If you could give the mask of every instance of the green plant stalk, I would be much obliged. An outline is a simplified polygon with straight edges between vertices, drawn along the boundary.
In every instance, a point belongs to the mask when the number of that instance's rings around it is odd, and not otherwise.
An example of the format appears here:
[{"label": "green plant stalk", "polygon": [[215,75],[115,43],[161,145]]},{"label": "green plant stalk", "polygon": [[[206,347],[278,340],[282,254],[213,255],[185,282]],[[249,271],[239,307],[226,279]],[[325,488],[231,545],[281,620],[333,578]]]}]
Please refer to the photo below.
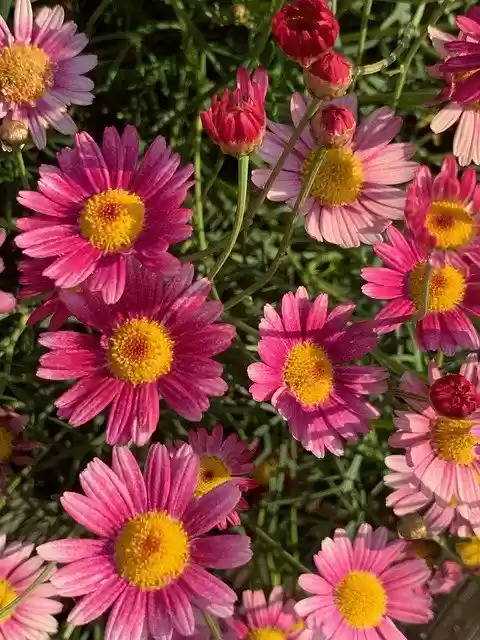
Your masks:
[{"label": "green plant stalk", "polygon": [[356,62],[357,67],[360,67],[362,62],[365,46],[366,39],[368,28],[368,22],[372,8],[373,0],[365,0],[364,3],[361,21],[360,33],[359,37],[357,53]]},{"label": "green plant stalk", "polygon": [[210,614],[209,614],[205,612],[203,614],[205,621],[215,640],[222,640],[220,630],[218,626]]},{"label": "green plant stalk", "polygon": [[22,150],[17,148],[14,152],[14,155],[20,171],[22,185],[24,189],[29,190],[29,183],[27,178],[26,169],[23,157]]},{"label": "green plant stalk", "polygon": [[244,216],[246,207],[248,188],[248,181],[249,155],[238,157],[238,176],[237,199],[237,203],[235,219],[233,227],[227,244],[221,255],[209,274],[208,277],[212,282],[216,277],[228,259],[234,247],[243,225]]}]

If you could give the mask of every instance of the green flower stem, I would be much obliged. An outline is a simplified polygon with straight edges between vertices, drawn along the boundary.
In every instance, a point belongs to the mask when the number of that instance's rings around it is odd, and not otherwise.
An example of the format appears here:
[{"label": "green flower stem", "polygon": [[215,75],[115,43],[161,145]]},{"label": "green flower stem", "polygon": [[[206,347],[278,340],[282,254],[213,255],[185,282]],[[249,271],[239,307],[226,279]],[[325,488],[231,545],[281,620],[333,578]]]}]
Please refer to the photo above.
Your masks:
[{"label": "green flower stem", "polygon": [[26,329],[29,315],[25,312],[20,316],[20,321],[16,329],[12,333],[9,342],[5,352],[5,359],[4,368],[0,378],[0,396],[3,395],[8,384],[16,345],[21,336]]},{"label": "green flower stem", "polygon": [[17,148],[14,152],[14,155],[20,171],[21,179],[23,188],[27,190],[30,188],[27,177],[25,165],[23,157],[22,150]]},{"label": "green flower stem", "polygon": [[359,38],[358,45],[356,61],[356,66],[360,68],[365,48],[365,45],[368,28],[368,22],[373,4],[373,0],[365,0],[363,8]]},{"label": "green flower stem", "polygon": [[219,628],[215,621],[210,614],[209,614],[205,612],[203,614],[206,623],[215,640],[222,640],[221,633]]},{"label": "green flower stem", "polygon": [[235,219],[233,227],[227,244],[221,255],[208,276],[209,279],[213,281],[220,271],[228,259],[234,247],[240,232],[242,228],[246,206],[248,187],[248,179],[249,155],[238,158],[238,176],[237,199],[237,205]]}]

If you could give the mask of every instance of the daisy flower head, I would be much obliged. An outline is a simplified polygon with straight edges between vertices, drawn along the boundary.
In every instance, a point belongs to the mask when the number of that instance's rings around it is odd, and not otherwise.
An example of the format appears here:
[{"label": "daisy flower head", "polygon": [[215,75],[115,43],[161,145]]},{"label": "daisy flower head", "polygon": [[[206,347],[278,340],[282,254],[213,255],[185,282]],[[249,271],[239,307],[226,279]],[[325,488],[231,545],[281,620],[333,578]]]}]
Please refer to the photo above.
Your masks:
[{"label": "daisy flower head", "polygon": [[469,316],[480,316],[480,300],[477,292],[480,286],[480,270],[474,265],[469,265],[456,255],[447,256],[441,260],[429,261],[426,249],[407,231],[403,234],[391,226],[387,231],[387,241],[374,246],[374,251],[384,263],[385,267],[364,267],[361,272],[362,278],[368,282],[362,286],[362,292],[370,298],[389,301],[376,316],[377,332],[382,334],[394,331],[410,319],[417,319],[415,333],[417,344],[422,351],[442,350],[446,355],[452,355],[459,349],[475,350],[480,347],[479,336]]},{"label": "daisy flower head", "polygon": [[[309,235],[319,241],[326,241],[344,247],[357,247],[362,243],[371,244],[382,240],[381,234],[391,223],[392,219],[404,219],[405,192],[394,186],[410,181],[418,164],[410,160],[416,150],[414,145],[403,143],[390,143],[401,128],[402,120],[386,107],[373,111],[364,121],[358,122],[356,97],[352,94],[328,103],[349,109],[357,123],[356,130],[351,142],[337,148],[323,148],[315,140],[315,133],[310,126],[305,128],[293,151],[289,154],[283,167],[267,196],[270,200],[284,202],[292,209],[319,153],[325,154],[308,197],[300,212],[305,218],[305,228]],[[267,132],[259,152],[260,157],[273,167],[277,162],[293,132],[293,126],[268,121]],[[293,125],[297,127],[308,106],[302,96],[296,92],[291,99],[291,114]],[[257,187],[263,187],[270,175],[272,169],[257,169],[252,172],[252,180]]]},{"label": "daisy flower head", "polygon": [[[226,482],[231,481],[243,492],[259,485],[252,477],[254,466],[252,459],[255,453],[255,449],[251,448],[234,433],[225,438],[222,425],[217,424],[210,435],[205,428],[190,429],[188,433],[189,444],[194,453],[199,456],[200,466],[198,484],[195,491],[195,496],[200,497],[206,494],[214,488]],[[241,522],[237,510],[242,510],[249,507],[243,496],[239,501],[236,510],[229,514],[225,521],[219,523],[220,528],[226,528],[228,523],[237,527]],[[183,442],[178,445],[183,446]]]},{"label": "daisy flower head", "polygon": [[169,246],[190,237],[191,228],[188,222],[192,214],[191,209],[181,208],[191,183],[192,164],[180,168],[180,156],[172,151],[163,137],[157,137],[147,150],[142,160],[138,162],[139,137],[135,127],[128,125],[120,136],[114,127],[105,128],[101,149],[88,133],[82,132],[76,135],[74,148],[61,150],[57,155],[59,166],[41,165],[38,191],[20,191],[18,199],[23,206],[34,211],[35,215],[21,218],[16,222],[20,232],[15,241],[27,256],[37,259],[49,258],[52,262],[42,272],[60,288],[71,288],[81,285],[101,294],[108,304],[118,302],[124,290],[128,260],[135,260],[151,271],[168,276],[174,275],[179,270],[179,261],[167,251]]},{"label": "daisy flower head", "polygon": [[[0,313],[7,313],[12,312],[16,305],[16,298],[11,294],[0,290]],[[0,229],[0,247],[4,244],[6,237],[7,233],[4,229]],[[0,274],[5,270],[4,262],[2,258],[0,258]]]},{"label": "daisy flower head", "polygon": [[376,366],[360,366],[347,364],[367,354],[375,347],[377,340],[371,323],[363,322],[347,325],[356,306],[346,301],[328,313],[328,296],[324,293],[311,302],[304,287],[300,287],[297,291],[285,294],[282,299],[280,314],[270,305],[266,305],[260,325],[260,340],[257,350],[262,361],[248,366],[248,374],[253,383],[249,390],[255,400],[262,402],[268,399],[287,423],[293,437],[318,457],[323,457],[327,449],[335,455],[342,455],[344,451],[344,440],[355,441],[370,430],[369,421],[379,416],[378,411],[362,397],[386,391],[388,374],[384,369]]},{"label": "daisy flower head", "polygon": [[308,629],[320,629],[327,640],[346,640],[407,639],[396,626],[394,620],[404,623],[427,623],[432,617],[431,598],[420,590],[429,578],[430,571],[424,559],[406,559],[404,553],[408,542],[400,540],[388,543],[388,532],[386,528],[372,529],[368,524],[362,524],[352,544],[344,530],[337,528],[333,538],[324,539],[319,552],[313,557],[318,573],[301,575],[298,582],[301,588],[313,595],[295,604],[295,612],[305,619]]},{"label": "daisy flower head", "polygon": [[22,287],[18,295],[19,299],[27,299],[33,297],[41,296],[41,300],[29,317],[28,322],[31,325],[50,317],[49,330],[56,331],[68,320],[70,313],[63,303],[58,291],[51,279],[43,275],[43,271],[52,263],[52,259],[27,259],[21,261],[19,265],[20,275],[20,283]]},{"label": "daisy flower head", "polygon": [[71,105],[90,105],[93,100],[93,81],[84,75],[97,65],[97,55],[79,55],[88,43],[87,35],[77,32],[77,26],[71,21],[65,22],[64,9],[60,6],[49,8],[43,7],[33,16],[31,0],[15,0],[13,34],[2,17],[0,20],[0,116],[9,120],[22,122],[27,126],[34,144],[39,148],[46,147],[46,128],[51,127],[65,135],[71,135],[77,132],[76,125],[66,110]]},{"label": "daisy flower head", "polygon": [[28,420],[27,416],[18,414],[14,410],[7,408],[0,408],[0,490],[5,487],[8,471],[11,464],[23,466],[31,465],[35,460],[28,454],[38,446],[38,442],[24,439],[24,431]]},{"label": "daisy flower head", "polygon": [[68,311],[85,325],[97,330],[96,334],[89,335],[71,331],[48,332],[41,335],[38,341],[51,351],[40,358],[39,377],[54,380],[79,380],[55,402],[60,417],[67,418],[74,427],[86,423],[110,405],[106,439],[109,444],[125,444],[132,441],[138,445],[146,444],[159,422],[159,398],[186,420],[199,421],[209,406],[209,397],[223,395],[228,388],[222,377],[223,365],[211,359],[229,346],[235,334],[234,326],[215,322],[223,312],[223,305],[216,301],[205,301],[211,289],[211,282],[204,278],[193,283],[193,265],[184,265],[176,276],[165,282],[147,269],[134,265],[128,270],[125,293],[117,304],[107,306],[98,294],[61,291],[61,297]]},{"label": "daisy flower head", "polygon": [[171,457],[163,444],[150,447],[143,475],[131,451],[123,447],[114,447],[112,468],[95,458],[79,476],[84,494],[67,492],[60,498],[64,509],[74,520],[95,535],[93,539],[66,539],[40,545],[38,552],[42,558],[67,565],[55,573],[51,580],[60,595],[78,599],[67,620],[74,626],[88,624],[111,608],[105,631],[105,640],[171,637],[173,632],[190,637],[195,633],[195,615],[193,607],[220,617],[232,616],[236,593],[207,569],[230,569],[246,564],[251,558],[250,539],[242,534],[209,536],[210,531],[235,508],[241,493],[233,483],[224,483],[199,499],[195,497],[199,465],[197,456],[193,454]]}]

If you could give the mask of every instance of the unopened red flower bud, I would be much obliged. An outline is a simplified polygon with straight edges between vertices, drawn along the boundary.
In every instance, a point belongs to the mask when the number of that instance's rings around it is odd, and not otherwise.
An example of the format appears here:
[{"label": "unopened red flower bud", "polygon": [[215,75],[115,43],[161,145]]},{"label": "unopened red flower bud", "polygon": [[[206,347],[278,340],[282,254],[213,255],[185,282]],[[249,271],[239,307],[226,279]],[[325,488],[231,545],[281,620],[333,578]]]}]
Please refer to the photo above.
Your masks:
[{"label": "unopened red flower bud", "polygon": [[200,113],[203,126],[210,138],[219,145],[224,153],[238,157],[250,154],[258,148],[262,143],[266,127],[265,98],[268,86],[268,77],[265,69],[256,69],[251,80],[248,70],[240,67],[237,72],[237,87],[233,90],[226,89],[220,99],[217,95],[213,96],[210,110]]},{"label": "unopened red flower bud", "polygon": [[303,65],[307,65],[319,56],[332,48],[339,33],[339,25],[332,11],[328,8],[323,0],[294,0],[286,3],[274,16],[272,22],[272,35],[279,47],[289,56]]},{"label": "unopened red flower bud", "polygon": [[3,151],[11,151],[14,149],[21,149],[25,144],[29,136],[28,127],[21,121],[12,120],[10,121],[4,121],[0,126],[0,144]]},{"label": "unopened red flower bud", "polygon": [[473,384],[464,376],[460,374],[447,374],[434,382],[430,390],[430,398],[432,405],[437,412],[441,415],[452,418],[465,418],[475,411],[479,405],[479,397]]},{"label": "unopened red flower bud", "polygon": [[352,81],[353,73],[352,63],[340,53],[334,51],[330,51],[325,53],[312,63],[308,68],[304,70],[304,78],[308,89],[313,96],[329,99],[341,97],[345,94]]},{"label": "unopened red flower bud", "polygon": [[331,148],[338,148],[349,144],[353,137],[356,127],[356,122],[354,116],[350,110],[346,108],[332,104],[328,104],[311,119],[311,128],[315,139],[318,144],[324,147]]}]

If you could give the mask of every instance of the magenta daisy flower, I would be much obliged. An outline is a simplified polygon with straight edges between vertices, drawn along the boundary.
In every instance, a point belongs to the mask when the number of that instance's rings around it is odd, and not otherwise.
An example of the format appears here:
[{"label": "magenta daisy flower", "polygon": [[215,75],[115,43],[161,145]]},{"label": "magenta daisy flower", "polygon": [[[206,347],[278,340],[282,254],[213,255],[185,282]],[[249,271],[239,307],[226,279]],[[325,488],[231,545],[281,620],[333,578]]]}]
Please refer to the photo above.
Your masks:
[{"label": "magenta daisy flower", "polygon": [[105,630],[105,639],[130,638],[134,629],[140,638],[170,638],[174,630],[189,637],[195,632],[195,618],[192,606],[220,617],[231,615],[236,596],[233,590],[206,569],[231,569],[247,563],[251,559],[250,539],[243,535],[208,535],[209,531],[230,513],[238,501],[240,493],[233,483],[224,483],[199,499],[195,497],[199,465],[195,454],[177,456],[171,459],[165,446],[155,445],[150,448],[143,476],[133,454],[126,448],[113,448],[112,469],[96,458],[80,475],[80,482],[85,495],[65,492],[60,501],[68,514],[97,537],[93,539],[66,539],[41,545],[37,551],[43,558],[68,565],[54,573],[52,582],[62,596],[79,598],[67,620],[75,626],[88,624],[112,607]]},{"label": "magenta daisy flower", "polygon": [[131,441],[139,445],[145,445],[159,422],[159,397],[186,420],[199,421],[209,406],[209,397],[223,395],[228,387],[221,377],[223,366],[211,358],[227,348],[235,335],[235,327],[215,322],[223,312],[223,305],[216,301],[206,301],[212,284],[205,278],[192,283],[194,272],[192,265],[184,265],[178,275],[165,283],[148,270],[133,266],[127,273],[126,290],[120,301],[113,305],[106,305],[97,294],[61,291],[62,299],[70,313],[80,321],[100,332],[93,335],[67,331],[50,332],[40,335],[39,342],[51,351],[40,358],[38,377],[55,380],[80,380],[56,401],[60,417],[67,418],[73,426],[83,425],[111,404],[107,427],[107,443],[112,444],[125,444]]},{"label": "magenta daisy flower", "polygon": [[458,165],[454,156],[448,156],[443,163],[440,173],[434,177],[427,166],[421,166],[410,185],[408,191],[405,212],[406,222],[415,239],[440,255],[451,252],[468,258],[480,267],[480,189],[477,185],[477,174],[473,168],[466,168],[459,179],[457,177]]},{"label": "magenta daisy flower", "polygon": [[342,455],[344,451],[343,439],[353,441],[370,430],[369,421],[379,416],[378,411],[360,396],[383,393],[386,389],[388,374],[383,368],[372,366],[353,366],[346,363],[356,360],[372,350],[377,342],[371,323],[361,322],[346,326],[355,307],[353,303],[345,302],[328,313],[328,296],[324,293],[310,303],[306,289],[301,286],[295,293],[289,292],[282,297],[281,316],[269,305],[264,306],[264,317],[260,323],[260,339],[258,350],[262,362],[248,366],[248,375],[254,383],[249,390],[256,401],[269,400],[287,422],[293,437],[301,442],[304,447],[319,457],[323,457],[326,449],[336,455]]},{"label": "magenta daisy flower", "polygon": [[[16,298],[11,294],[0,290],[0,313],[7,313],[12,312],[16,305]],[[0,248],[4,243],[7,235],[5,230],[0,229]],[[4,262],[2,258],[0,258],[0,273],[4,272]]]},{"label": "magenta daisy flower", "polygon": [[127,125],[121,137],[113,127],[105,129],[101,150],[89,134],[84,132],[77,134],[74,148],[63,150],[56,155],[60,168],[44,164],[41,168],[37,191],[21,191],[18,200],[24,206],[36,212],[35,216],[20,218],[16,223],[21,232],[15,239],[26,255],[35,258],[53,258],[42,274],[52,279],[57,287],[70,288],[84,283],[92,291],[100,291],[106,303],[116,303],[124,291],[128,259],[134,258],[149,270],[168,276],[174,275],[179,270],[179,261],[167,251],[170,245],[183,241],[191,235],[191,227],[187,223],[192,214],[191,210],[181,207],[191,183],[188,179],[192,172],[192,164],[179,169],[180,157],[167,146],[164,138],[157,137],[138,164],[139,137],[135,127]]},{"label": "magenta daisy flower", "polygon": [[319,574],[305,574],[299,577],[299,584],[302,589],[314,595],[298,602],[295,606],[296,613],[306,620],[308,629],[321,629],[327,640],[407,640],[392,620],[404,623],[427,623],[432,617],[431,598],[420,590],[429,578],[430,571],[424,559],[404,559],[404,553],[407,543],[400,540],[388,543],[388,531],[384,527],[374,530],[365,523],[359,529],[353,544],[344,530],[336,529],[333,539],[324,538],[320,551],[313,558]]},{"label": "magenta daisy flower", "polygon": [[[231,434],[225,438],[222,425],[216,424],[211,435],[203,428],[189,430],[188,438],[191,449],[199,456],[200,462],[199,478],[195,493],[196,497],[201,497],[216,487],[228,481],[233,481],[243,493],[259,485],[251,476],[254,470],[252,459],[255,453],[255,449],[249,448],[247,443],[239,439],[236,434]],[[242,524],[236,509],[224,521],[219,523],[220,528],[226,528],[227,522],[235,526]],[[242,497],[237,506],[238,511],[249,508],[246,500]]]},{"label": "magenta daisy flower", "polygon": [[6,536],[0,533],[0,609],[12,604],[17,597],[22,597],[21,601],[7,614],[0,619],[0,638],[7,640],[47,640],[57,632],[58,624],[53,616],[62,610],[62,604],[54,599],[58,592],[48,581],[47,573],[39,584],[28,593],[24,594],[40,576],[45,568],[42,558],[36,555],[32,556],[35,545],[16,541],[6,545]]},{"label": "magenta daisy flower", "polygon": [[[352,142],[338,148],[322,149],[315,141],[310,126],[305,129],[268,194],[269,200],[285,202],[291,209],[297,199],[311,167],[321,150],[326,154],[312,186],[311,193],[300,212],[305,218],[305,227],[310,236],[320,241],[324,240],[345,247],[356,247],[363,243],[370,244],[381,241],[381,234],[391,223],[392,219],[403,219],[405,196],[403,191],[393,186],[407,182],[413,177],[417,164],[410,160],[416,150],[414,145],[402,143],[390,144],[401,128],[402,119],[395,116],[389,108],[384,107],[375,111],[357,126]],[[262,159],[271,165],[275,165],[294,130],[288,125],[268,122],[268,129],[259,153]],[[291,101],[291,113],[293,123],[296,127],[308,108],[300,94],[293,94]],[[357,101],[353,94],[329,103],[349,109],[357,122]],[[271,172],[269,169],[257,169],[252,172],[252,180],[256,186],[263,187]]]},{"label": "magenta daisy flower", "polygon": [[469,266],[456,256],[449,256],[429,267],[426,250],[407,233],[403,234],[392,226],[387,231],[388,242],[375,245],[374,251],[387,267],[364,267],[360,274],[369,283],[362,286],[362,292],[371,298],[389,301],[376,316],[378,334],[394,331],[417,314],[422,313],[425,296],[425,288],[428,284],[428,308],[422,317],[416,319],[416,340],[419,347],[424,351],[441,349],[446,355],[452,355],[459,349],[475,350],[480,347],[479,336],[468,315],[480,316],[480,300],[478,294],[480,283],[480,270],[474,266]]},{"label": "magenta daisy flower", "polygon": [[4,20],[0,16],[0,117],[23,122],[28,128],[34,144],[40,148],[46,147],[46,129],[50,126],[65,135],[73,135],[77,130],[75,123],[67,113],[67,107],[71,105],[90,105],[93,100],[93,81],[83,75],[97,66],[97,55],[79,55],[88,43],[87,35],[77,32],[77,26],[71,21],[64,22],[64,9],[60,6],[39,9],[34,18],[30,0],[15,0],[13,35]]},{"label": "magenta daisy flower", "polygon": [[11,409],[6,408],[4,409],[0,408],[0,489],[4,489],[9,469],[11,464],[23,466],[31,465],[35,460],[28,454],[38,446],[38,442],[24,439],[24,431],[28,420],[28,416],[20,415]]}]

